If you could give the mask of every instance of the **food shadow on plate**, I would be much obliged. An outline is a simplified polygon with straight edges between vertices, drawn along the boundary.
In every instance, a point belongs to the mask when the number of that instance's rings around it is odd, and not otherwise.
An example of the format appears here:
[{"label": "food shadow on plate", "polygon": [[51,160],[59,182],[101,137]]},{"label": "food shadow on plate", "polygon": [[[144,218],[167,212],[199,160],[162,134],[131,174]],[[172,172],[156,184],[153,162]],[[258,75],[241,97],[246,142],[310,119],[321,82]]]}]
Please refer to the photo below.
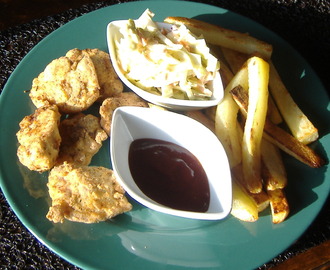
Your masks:
[{"label": "food shadow on plate", "polygon": [[23,188],[26,189],[30,196],[36,199],[49,197],[47,187],[46,185],[47,181],[47,174],[45,173],[41,174],[35,171],[32,171],[23,165],[17,160],[17,166],[18,168],[23,181]]},{"label": "food shadow on plate", "polygon": [[285,190],[288,195],[287,197],[289,202],[290,208],[290,214],[289,218],[315,202],[318,198],[318,196],[314,189],[321,185],[324,182],[327,169],[325,166],[321,168],[317,169],[310,168],[306,165],[302,164],[297,165],[298,161],[297,161],[290,157],[284,157],[287,170],[288,184]]}]

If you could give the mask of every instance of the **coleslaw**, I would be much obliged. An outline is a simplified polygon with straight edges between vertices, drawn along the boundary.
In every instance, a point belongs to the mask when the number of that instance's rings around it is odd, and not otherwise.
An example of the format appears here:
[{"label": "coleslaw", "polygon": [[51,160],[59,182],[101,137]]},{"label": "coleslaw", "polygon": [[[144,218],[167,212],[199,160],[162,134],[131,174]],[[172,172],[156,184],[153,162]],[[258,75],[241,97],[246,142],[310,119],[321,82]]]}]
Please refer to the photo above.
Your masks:
[{"label": "coleslaw", "polygon": [[213,93],[209,86],[209,84],[214,78],[220,67],[219,61],[211,53],[204,39],[195,37],[184,25],[177,26],[172,24],[170,28],[158,26],[161,25],[152,20],[154,14],[148,9],[136,20],[129,19],[125,25],[119,29],[122,37],[115,41],[116,51],[119,65],[127,78],[135,85],[149,92],[169,98],[196,100],[206,100],[211,98]]}]

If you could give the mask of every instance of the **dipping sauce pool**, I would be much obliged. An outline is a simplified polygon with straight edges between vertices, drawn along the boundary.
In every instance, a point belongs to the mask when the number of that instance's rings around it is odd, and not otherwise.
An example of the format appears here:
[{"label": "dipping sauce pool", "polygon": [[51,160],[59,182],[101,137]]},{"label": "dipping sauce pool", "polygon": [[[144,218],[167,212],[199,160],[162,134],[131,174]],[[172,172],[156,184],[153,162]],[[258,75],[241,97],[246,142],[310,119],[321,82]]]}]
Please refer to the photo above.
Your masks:
[{"label": "dipping sauce pool", "polygon": [[176,144],[166,141],[155,139],[144,138],[135,140],[131,143],[129,151],[129,167],[134,180],[143,193],[155,201],[163,205],[180,210],[198,212],[207,212],[210,201],[210,190],[207,176],[202,166],[196,157],[188,150]]}]

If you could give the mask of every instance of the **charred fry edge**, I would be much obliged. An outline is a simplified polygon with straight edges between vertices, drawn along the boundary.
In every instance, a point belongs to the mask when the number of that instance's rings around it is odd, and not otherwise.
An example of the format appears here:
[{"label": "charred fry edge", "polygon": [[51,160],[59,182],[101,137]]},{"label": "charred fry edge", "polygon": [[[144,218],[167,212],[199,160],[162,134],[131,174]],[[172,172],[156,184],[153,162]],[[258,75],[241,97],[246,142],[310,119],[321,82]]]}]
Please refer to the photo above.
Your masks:
[{"label": "charred fry edge", "polygon": [[283,222],[287,217],[288,216],[290,211],[288,202],[285,194],[283,189],[275,189],[277,190],[267,191],[269,198],[271,209],[272,217],[272,221],[275,225],[276,224]]},{"label": "charred fry edge", "polygon": [[285,167],[282,158],[281,153],[278,147],[267,140],[263,138],[261,146],[262,168],[262,176],[264,183],[265,188],[268,190],[283,189],[287,184],[287,176]]},{"label": "charred fry edge", "polygon": [[[277,126],[267,119],[266,120],[264,130],[264,137],[268,140],[276,145],[282,150],[288,154],[292,156],[298,160],[313,168],[318,168],[322,166],[326,163],[324,159],[320,156],[312,149],[306,145],[298,141],[298,140],[281,128]],[[242,110],[242,112],[246,114],[247,110],[248,94],[242,87],[239,86],[234,88],[230,91],[234,99]]]}]

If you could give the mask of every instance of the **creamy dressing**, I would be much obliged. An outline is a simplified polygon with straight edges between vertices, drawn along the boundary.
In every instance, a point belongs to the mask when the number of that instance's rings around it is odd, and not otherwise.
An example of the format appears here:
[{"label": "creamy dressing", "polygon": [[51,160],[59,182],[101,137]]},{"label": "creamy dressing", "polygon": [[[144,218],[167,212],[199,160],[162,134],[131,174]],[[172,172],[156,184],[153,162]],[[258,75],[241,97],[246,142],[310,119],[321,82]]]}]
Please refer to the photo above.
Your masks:
[{"label": "creamy dressing", "polygon": [[152,21],[154,15],[148,8],[137,20],[128,20],[126,25],[119,29],[122,37],[115,42],[118,63],[127,78],[135,85],[147,91],[164,97],[181,99],[200,100],[207,100],[213,95],[212,90],[208,87],[209,82],[213,80],[220,67],[219,61],[211,53],[204,39],[195,37],[184,25],[177,26],[173,25],[170,29],[158,28],[158,24]]}]

